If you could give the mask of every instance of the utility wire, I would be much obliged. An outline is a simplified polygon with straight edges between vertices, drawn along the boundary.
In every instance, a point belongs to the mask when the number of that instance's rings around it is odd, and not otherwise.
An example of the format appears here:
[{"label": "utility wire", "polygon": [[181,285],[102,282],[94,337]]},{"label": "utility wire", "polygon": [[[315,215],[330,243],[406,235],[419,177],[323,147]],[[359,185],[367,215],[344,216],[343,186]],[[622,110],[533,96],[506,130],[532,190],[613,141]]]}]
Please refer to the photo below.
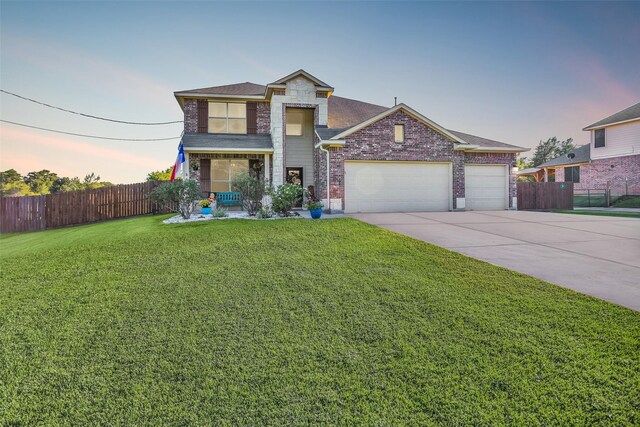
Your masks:
[{"label": "utility wire", "polygon": [[125,121],[101,117],[83,113],[70,110],[55,106],[13,93],[5,90],[0,89],[0,92],[31,102],[44,106],[66,112],[90,118],[112,122],[133,125],[164,125],[182,123],[182,121],[156,122],[137,122]]},{"label": "utility wire", "polygon": [[62,131],[44,128],[30,125],[24,124],[2,119],[0,119],[0,122],[2,122],[24,127],[36,129],[50,132],[63,134],[82,137],[89,138],[108,140],[121,141],[136,141],[140,142],[147,141],[163,141],[177,139],[181,138],[181,136],[166,138],[134,139],[136,138],[117,138],[80,134]]}]

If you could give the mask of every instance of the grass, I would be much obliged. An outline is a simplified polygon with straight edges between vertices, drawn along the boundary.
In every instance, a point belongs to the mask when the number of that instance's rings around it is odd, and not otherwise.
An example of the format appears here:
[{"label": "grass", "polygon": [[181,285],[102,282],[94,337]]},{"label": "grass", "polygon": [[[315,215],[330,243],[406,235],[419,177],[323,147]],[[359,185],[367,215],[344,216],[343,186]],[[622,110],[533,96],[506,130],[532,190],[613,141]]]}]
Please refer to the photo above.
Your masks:
[{"label": "grass", "polygon": [[615,207],[622,208],[640,208],[640,196],[623,196],[613,203],[614,208]]},{"label": "grass", "polygon": [[574,194],[573,199],[574,207],[606,207],[607,203],[606,198],[603,191],[603,193],[591,194],[592,195],[582,194]]},{"label": "grass", "polygon": [[593,210],[556,210],[555,213],[573,214],[582,215],[608,216],[615,217],[636,218],[640,218],[640,213],[634,212],[605,211]]},{"label": "grass", "polygon": [[296,220],[270,221],[230,220],[163,226],[157,216],[49,231],[0,237],[0,425],[563,425],[639,425],[640,417],[640,314],[566,289],[346,218],[327,221]]}]

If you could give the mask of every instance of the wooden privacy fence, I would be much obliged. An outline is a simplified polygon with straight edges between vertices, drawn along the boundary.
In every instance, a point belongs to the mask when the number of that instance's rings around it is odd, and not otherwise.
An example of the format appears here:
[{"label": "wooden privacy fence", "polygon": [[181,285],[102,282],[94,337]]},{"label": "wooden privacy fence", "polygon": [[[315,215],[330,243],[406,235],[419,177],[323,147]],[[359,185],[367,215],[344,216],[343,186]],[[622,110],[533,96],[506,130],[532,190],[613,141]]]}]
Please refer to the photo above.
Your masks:
[{"label": "wooden privacy fence", "polygon": [[151,201],[150,193],[159,184],[156,182],[146,182],[134,184],[119,185],[89,190],[76,191],[38,196],[14,197],[0,197],[0,232],[5,233],[40,230],[133,216],[165,212],[169,212],[166,208],[159,206]]},{"label": "wooden privacy fence", "polygon": [[517,182],[517,204],[518,210],[569,210],[573,209],[573,192],[574,194],[573,182]]}]

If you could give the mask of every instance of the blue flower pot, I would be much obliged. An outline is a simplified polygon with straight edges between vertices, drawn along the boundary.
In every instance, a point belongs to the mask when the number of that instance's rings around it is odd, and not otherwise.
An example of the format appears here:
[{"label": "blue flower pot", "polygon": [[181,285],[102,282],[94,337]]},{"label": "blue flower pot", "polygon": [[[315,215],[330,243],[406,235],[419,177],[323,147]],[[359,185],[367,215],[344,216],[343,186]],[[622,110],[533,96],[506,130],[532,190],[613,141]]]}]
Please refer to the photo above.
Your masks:
[{"label": "blue flower pot", "polygon": [[211,214],[212,210],[211,207],[205,207],[201,208],[201,212],[204,216],[205,215]]},{"label": "blue flower pot", "polygon": [[309,211],[312,219],[317,219],[321,218],[322,212],[322,208],[317,208],[319,209],[312,209]]}]

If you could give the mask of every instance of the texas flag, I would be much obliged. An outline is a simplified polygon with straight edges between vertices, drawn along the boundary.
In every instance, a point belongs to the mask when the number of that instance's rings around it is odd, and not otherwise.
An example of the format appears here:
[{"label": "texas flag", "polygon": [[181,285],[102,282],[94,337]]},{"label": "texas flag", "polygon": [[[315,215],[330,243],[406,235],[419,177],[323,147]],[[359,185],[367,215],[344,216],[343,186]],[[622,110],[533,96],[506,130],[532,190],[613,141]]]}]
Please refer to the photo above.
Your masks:
[{"label": "texas flag", "polygon": [[170,181],[174,181],[179,172],[182,176],[183,173],[183,169],[182,168],[185,161],[185,157],[182,143],[180,143],[177,157],[171,174]]}]

